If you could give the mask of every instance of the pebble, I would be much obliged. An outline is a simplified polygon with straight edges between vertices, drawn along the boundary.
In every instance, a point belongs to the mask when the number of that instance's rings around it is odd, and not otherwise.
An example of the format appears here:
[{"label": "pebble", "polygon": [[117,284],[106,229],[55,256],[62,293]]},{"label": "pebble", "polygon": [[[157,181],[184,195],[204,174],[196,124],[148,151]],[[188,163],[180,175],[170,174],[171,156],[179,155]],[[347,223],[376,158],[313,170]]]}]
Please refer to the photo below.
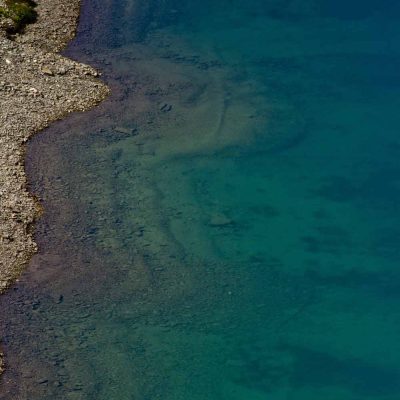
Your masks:
[{"label": "pebble", "polygon": [[42,73],[46,75],[53,76],[54,74],[51,70],[51,69],[45,66],[41,68]]}]

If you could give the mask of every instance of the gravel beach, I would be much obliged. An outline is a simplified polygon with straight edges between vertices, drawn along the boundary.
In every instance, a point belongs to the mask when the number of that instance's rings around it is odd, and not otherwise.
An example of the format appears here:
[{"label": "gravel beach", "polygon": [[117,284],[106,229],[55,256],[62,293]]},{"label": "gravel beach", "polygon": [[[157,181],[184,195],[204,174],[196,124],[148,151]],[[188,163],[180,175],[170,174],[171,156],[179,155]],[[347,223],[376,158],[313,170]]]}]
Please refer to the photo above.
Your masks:
[{"label": "gravel beach", "polygon": [[58,54],[74,36],[79,15],[80,0],[70,0],[67,5],[63,0],[38,0],[36,9],[38,17],[34,24],[27,25],[23,32],[10,37],[6,32],[9,21],[0,19],[0,251],[0,293],[4,292],[17,278],[37,249],[33,236],[33,222],[40,216],[41,210],[39,204],[27,191],[24,167],[25,144],[32,135],[48,126],[51,122],[62,118],[69,113],[88,110],[104,99],[109,93],[107,86],[98,79],[99,73],[89,66],[75,62]]}]

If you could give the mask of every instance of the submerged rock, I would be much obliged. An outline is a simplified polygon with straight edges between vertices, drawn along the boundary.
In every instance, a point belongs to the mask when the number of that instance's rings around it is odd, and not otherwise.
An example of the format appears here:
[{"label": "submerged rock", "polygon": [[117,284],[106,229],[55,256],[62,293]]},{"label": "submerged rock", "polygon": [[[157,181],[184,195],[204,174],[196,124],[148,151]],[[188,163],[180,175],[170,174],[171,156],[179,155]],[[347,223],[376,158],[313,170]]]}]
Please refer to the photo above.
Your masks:
[{"label": "submerged rock", "polygon": [[119,126],[114,128],[114,131],[118,133],[122,133],[128,135],[133,135],[137,134],[137,130],[136,128],[122,127]]},{"label": "submerged rock", "polygon": [[209,222],[209,226],[214,227],[226,227],[234,225],[234,221],[225,215],[221,213],[217,213],[212,215]]},{"label": "submerged rock", "polygon": [[160,107],[160,111],[167,112],[171,111],[172,109],[172,105],[165,103]]}]

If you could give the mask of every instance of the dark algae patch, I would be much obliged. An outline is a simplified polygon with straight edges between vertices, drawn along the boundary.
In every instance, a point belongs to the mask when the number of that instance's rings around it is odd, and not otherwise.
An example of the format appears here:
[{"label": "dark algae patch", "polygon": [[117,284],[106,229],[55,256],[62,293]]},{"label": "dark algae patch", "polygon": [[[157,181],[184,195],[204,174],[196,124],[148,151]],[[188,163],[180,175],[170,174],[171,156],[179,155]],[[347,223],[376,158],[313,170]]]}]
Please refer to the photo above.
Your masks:
[{"label": "dark algae patch", "polygon": [[19,282],[0,301],[2,347],[6,353],[7,367],[0,386],[0,399],[134,400],[398,400],[400,396],[400,348],[397,325],[400,306],[399,241],[399,82],[395,67],[400,54],[399,8],[395,2],[289,1],[272,0],[183,2],[177,1],[84,1],[78,34],[65,54],[102,70],[113,94],[96,109],[56,123],[30,142],[26,162],[31,190],[40,199],[46,212],[37,224],[36,237],[40,250]]}]

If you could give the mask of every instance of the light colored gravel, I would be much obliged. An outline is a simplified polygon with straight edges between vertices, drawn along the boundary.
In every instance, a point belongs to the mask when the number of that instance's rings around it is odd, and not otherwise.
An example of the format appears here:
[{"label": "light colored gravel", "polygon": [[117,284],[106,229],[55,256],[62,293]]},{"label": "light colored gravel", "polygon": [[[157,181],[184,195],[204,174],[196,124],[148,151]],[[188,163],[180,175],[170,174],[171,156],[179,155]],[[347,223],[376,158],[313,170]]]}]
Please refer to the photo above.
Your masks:
[{"label": "light colored gravel", "polygon": [[87,110],[97,104],[108,95],[109,89],[98,78],[98,72],[89,66],[75,62],[57,54],[74,35],[79,14],[79,0],[70,0],[66,4],[65,0],[38,0],[38,19],[36,23],[26,27],[25,32],[10,40],[0,29],[0,294],[16,280],[37,249],[32,235],[34,222],[41,212],[38,204],[27,191],[24,164],[25,143],[35,133],[48,126],[51,122],[61,118],[70,112]]}]

